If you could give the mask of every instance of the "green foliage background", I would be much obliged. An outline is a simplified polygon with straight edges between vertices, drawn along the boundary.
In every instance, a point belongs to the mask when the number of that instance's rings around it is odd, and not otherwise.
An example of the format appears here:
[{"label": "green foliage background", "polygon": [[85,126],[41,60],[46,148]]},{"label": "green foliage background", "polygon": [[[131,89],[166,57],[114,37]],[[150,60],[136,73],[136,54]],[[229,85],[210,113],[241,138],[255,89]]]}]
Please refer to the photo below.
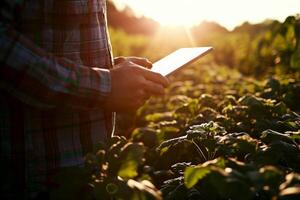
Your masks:
[{"label": "green foliage background", "polygon": [[249,76],[263,77],[266,75],[272,75],[293,74],[299,77],[299,60],[300,46],[299,42],[300,34],[300,23],[299,16],[290,16],[282,23],[270,20],[256,25],[252,25],[247,22],[236,28],[230,32],[218,25],[214,23],[205,22],[195,27],[189,29],[184,27],[163,28],[157,29],[157,32],[152,35],[134,34],[128,34],[123,29],[111,27],[110,31],[115,56],[123,55],[127,56],[130,55],[143,56],[149,58],[153,61],[157,60],[174,50],[181,47],[188,46],[213,46],[214,50],[211,61],[219,65],[224,65],[230,68],[236,69],[243,74]]}]

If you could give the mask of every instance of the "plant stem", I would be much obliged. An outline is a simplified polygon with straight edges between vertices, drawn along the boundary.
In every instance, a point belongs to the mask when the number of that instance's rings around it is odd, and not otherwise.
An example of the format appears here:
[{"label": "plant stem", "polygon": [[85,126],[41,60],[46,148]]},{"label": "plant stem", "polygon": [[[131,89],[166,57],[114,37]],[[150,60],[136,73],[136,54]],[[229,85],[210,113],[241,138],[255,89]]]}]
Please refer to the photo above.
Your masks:
[{"label": "plant stem", "polygon": [[200,147],[196,144],[196,143],[192,138],[191,142],[193,143],[200,154],[204,159],[204,161],[207,161],[208,160],[206,156],[204,154]]}]

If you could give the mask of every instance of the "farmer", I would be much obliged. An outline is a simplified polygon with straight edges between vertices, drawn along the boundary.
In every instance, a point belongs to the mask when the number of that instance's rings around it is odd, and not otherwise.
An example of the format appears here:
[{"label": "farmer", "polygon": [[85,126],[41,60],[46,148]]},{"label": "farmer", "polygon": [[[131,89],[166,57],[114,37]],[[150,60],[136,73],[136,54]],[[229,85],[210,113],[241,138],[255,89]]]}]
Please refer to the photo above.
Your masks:
[{"label": "farmer", "polygon": [[135,109],[142,105],[152,95],[161,95],[169,82],[166,78],[149,70],[152,64],[146,59],[131,57],[127,58],[121,57],[113,59],[107,28],[106,7],[106,0],[42,0],[38,1],[20,0],[1,0],[0,27],[0,111],[1,199],[46,199],[47,191],[53,184],[53,178],[62,167],[77,166],[83,166],[83,158],[86,153],[93,150],[93,146],[100,141],[104,141],[113,134],[114,126],[114,112]]}]

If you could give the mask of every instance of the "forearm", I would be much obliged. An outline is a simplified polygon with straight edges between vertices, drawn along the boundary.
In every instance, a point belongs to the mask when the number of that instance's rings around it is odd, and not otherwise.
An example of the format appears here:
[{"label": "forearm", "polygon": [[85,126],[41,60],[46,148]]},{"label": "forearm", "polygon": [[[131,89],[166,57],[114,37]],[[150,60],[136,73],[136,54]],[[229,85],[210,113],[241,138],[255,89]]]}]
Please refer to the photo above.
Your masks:
[{"label": "forearm", "polygon": [[12,93],[26,95],[28,99],[32,99],[42,103],[42,104],[56,106],[61,105],[74,107],[89,108],[101,105],[109,94],[111,89],[111,85],[110,74],[108,70],[97,68],[90,68],[73,62],[64,58],[58,58],[38,47],[29,40],[14,30],[9,29],[8,26],[1,24],[0,35],[0,60],[1,64],[0,69],[0,86]]}]

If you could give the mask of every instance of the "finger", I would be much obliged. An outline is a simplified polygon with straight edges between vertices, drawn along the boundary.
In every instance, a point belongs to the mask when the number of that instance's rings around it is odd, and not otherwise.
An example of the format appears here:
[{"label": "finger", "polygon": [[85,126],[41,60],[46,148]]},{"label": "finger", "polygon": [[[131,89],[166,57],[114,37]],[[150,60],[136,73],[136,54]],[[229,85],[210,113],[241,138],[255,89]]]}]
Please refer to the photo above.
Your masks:
[{"label": "finger", "polygon": [[158,84],[154,82],[147,80],[145,80],[145,82],[144,87],[146,91],[152,94],[157,95],[164,95],[165,91],[164,92],[164,87],[160,84]]},{"label": "finger", "polygon": [[146,69],[144,68],[143,67],[132,62],[126,59],[120,63],[116,64],[113,69],[119,68],[121,67],[125,68],[129,68],[133,71],[140,73],[141,69]]},{"label": "finger", "polygon": [[151,69],[152,68],[152,64],[148,59],[139,57],[129,57],[128,59],[132,62],[139,65],[144,67],[148,69]]},{"label": "finger", "polygon": [[144,90],[140,90],[142,91],[139,91],[139,98],[141,98],[144,102],[148,100],[151,96],[149,93]]},{"label": "finger", "polygon": [[137,99],[133,101],[132,102],[130,106],[130,107],[132,110],[136,110],[143,105],[144,105],[145,101],[141,99]]},{"label": "finger", "polygon": [[146,93],[144,90],[145,89],[139,89],[136,93],[134,98],[144,99],[143,98],[145,97]]},{"label": "finger", "polygon": [[115,57],[114,60],[114,64],[117,65],[127,60],[126,59],[126,58],[122,56],[118,57]]},{"label": "finger", "polygon": [[169,80],[167,78],[160,74],[155,72],[149,71],[151,70],[149,70],[144,69],[146,70],[142,70],[144,71],[142,72],[144,76],[147,80],[155,82],[164,86],[165,87],[167,87],[169,84]]},{"label": "finger", "polygon": [[144,101],[146,101],[152,96],[148,93],[146,93],[144,97]]}]

